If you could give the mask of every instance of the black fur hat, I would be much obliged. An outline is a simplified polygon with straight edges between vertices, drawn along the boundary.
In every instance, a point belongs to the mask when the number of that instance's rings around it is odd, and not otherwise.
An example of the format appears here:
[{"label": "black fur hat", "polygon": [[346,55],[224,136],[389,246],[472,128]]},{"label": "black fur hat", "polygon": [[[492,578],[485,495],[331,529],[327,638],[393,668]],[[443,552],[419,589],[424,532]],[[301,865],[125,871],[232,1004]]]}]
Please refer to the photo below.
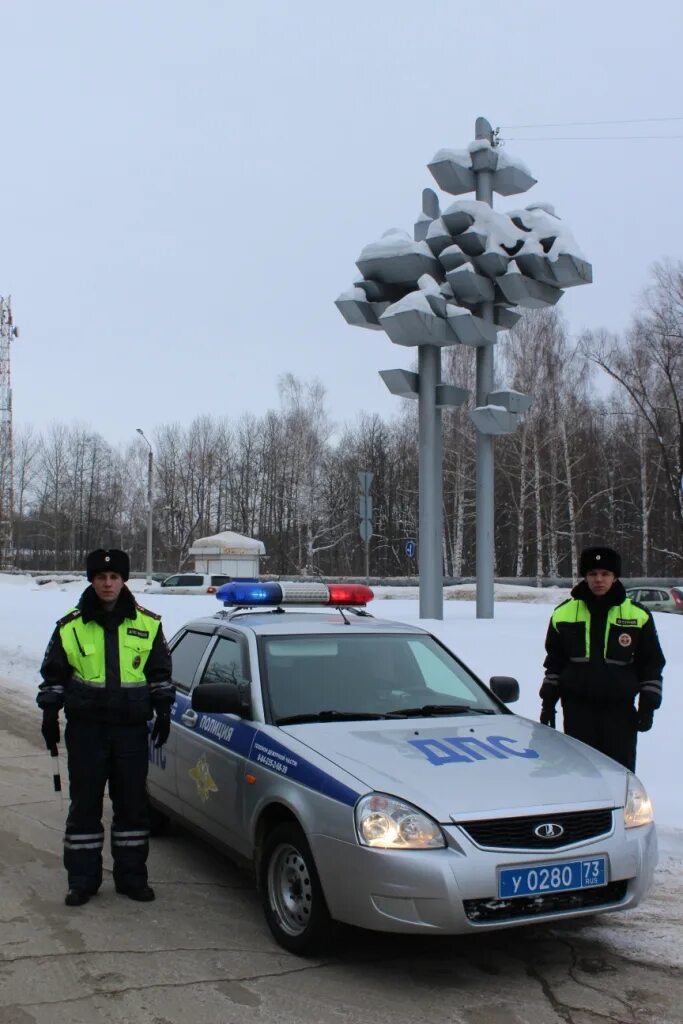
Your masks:
[{"label": "black fur hat", "polygon": [[585,577],[589,571],[601,569],[613,572],[618,578],[621,574],[621,556],[613,549],[606,546],[594,546],[583,549],[580,556],[579,568],[580,576]]},{"label": "black fur hat", "polygon": [[86,569],[87,580],[91,582],[96,574],[103,572],[113,572],[119,574],[125,582],[129,579],[130,563],[127,553],[118,549],[97,549],[87,554]]}]

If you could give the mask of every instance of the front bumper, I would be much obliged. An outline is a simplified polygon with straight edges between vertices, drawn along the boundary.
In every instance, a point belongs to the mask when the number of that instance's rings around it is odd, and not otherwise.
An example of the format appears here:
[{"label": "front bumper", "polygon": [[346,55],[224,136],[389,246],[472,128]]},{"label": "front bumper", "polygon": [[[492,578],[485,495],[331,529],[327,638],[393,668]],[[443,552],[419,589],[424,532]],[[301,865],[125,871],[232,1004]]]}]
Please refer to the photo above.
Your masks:
[{"label": "front bumper", "polygon": [[[619,820],[611,835],[549,852],[481,849],[457,826],[443,826],[448,845],[444,850],[396,851],[371,848],[318,834],[308,836],[332,918],[359,927],[382,931],[456,934],[566,918],[606,910],[619,910],[635,907],[651,888],[657,857],[657,844],[654,824],[626,831]],[[498,868],[560,862],[599,855],[607,857],[607,885],[600,888],[549,894],[538,898],[498,899]]]}]

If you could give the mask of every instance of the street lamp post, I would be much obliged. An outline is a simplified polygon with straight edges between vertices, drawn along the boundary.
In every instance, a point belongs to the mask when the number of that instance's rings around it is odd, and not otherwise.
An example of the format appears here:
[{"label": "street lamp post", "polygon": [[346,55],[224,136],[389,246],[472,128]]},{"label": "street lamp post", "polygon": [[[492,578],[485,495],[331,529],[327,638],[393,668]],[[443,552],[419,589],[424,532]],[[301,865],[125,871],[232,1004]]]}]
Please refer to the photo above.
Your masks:
[{"label": "street lamp post", "polygon": [[151,444],[145,435],[142,429],[138,427],[136,430],[147,444],[149,449],[148,458],[147,508],[147,539],[146,568],[147,582],[152,583],[152,566],[153,562],[152,553],[153,515],[152,490],[153,488],[153,450]]}]

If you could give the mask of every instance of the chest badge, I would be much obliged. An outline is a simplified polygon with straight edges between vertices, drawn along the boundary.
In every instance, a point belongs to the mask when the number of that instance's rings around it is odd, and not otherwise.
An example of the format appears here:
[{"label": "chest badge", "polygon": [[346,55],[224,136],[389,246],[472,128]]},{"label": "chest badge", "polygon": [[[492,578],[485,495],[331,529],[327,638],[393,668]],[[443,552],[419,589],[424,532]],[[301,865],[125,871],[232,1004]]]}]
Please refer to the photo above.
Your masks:
[{"label": "chest badge", "polygon": [[206,755],[202,755],[193,768],[189,770],[189,774],[193,779],[195,783],[199,797],[203,803],[207,801],[211,793],[218,792],[218,788],[211,775]]},{"label": "chest badge", "polygon": [[621,633],[618,638],[618,642],[623,648],[629,647],[632,643],[632,637],[626,633]]},{"label": "chest badge", "polygon": [[132,661],[132,667],[135,669],[139,668],[141,663],[141,659],[139,655],[135,655]]}]

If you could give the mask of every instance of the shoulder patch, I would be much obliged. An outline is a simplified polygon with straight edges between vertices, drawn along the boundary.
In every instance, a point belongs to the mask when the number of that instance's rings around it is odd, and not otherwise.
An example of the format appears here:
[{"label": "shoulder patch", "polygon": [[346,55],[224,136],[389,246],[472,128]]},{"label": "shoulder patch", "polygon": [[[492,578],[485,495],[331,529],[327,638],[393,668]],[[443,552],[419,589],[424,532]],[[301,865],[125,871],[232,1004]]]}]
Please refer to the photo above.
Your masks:
[{"label": "shoulder patch", "polygon": [[136,603],[136,611],[148,616],[153,619],[157,620],[161,620],[162,616]]},{"label": "shoulder patch", "polygon": [[74,620],[81,617],[81,609],[75,608],[70,611],[64,616],[57,621],[57,627],[61,627]]}]

